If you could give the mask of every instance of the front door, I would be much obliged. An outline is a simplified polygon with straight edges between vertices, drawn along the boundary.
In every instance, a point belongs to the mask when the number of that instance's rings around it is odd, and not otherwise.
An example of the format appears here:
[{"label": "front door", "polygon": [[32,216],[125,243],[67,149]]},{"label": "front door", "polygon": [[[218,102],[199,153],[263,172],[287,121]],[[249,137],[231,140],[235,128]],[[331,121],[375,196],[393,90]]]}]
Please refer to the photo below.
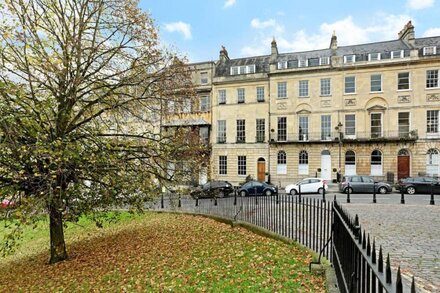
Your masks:
[{"label": "front door", "polygon": [[321,177],[326,180],[331,180],[331,156],[329,151],[328,150],[324,150],[321,154]]},{"label": "front door", "polygon": [[410,156],[408,151],[406,150],[400,150],[398,154],[398,175],[397,179],[399,180],[400,179],[405,178],[410,176]]},{"label": "front door", "polygon": [[257,171],[257,180],[261,182],[264,182],[265,180],[265,160],[263,158],[259,158],[258,160]]}]

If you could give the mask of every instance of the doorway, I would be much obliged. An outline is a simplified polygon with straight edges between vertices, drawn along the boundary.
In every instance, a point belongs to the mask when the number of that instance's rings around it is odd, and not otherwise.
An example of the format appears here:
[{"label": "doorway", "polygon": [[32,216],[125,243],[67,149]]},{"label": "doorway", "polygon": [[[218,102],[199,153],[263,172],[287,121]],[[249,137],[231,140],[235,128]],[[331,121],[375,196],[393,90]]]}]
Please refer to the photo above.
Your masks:
[{"label": "doorway", "polygon": [[326,180],[331,180],[331,156],[329,151],[327,150],[323,150],[321,153],[321,177]]},{"label": "doorway", "polygon": [[257,180],[261,182],[264,182],[265,180],[265,169],[266,171],[265,163],[265,159],[263,158],[259,158],[257,164]]},{"label": "doorway", "polygon": [[398,168],[397,180],[402,179],[410,176],[410,155],[409,151],[405,149],[401,149],[398,153]]}]

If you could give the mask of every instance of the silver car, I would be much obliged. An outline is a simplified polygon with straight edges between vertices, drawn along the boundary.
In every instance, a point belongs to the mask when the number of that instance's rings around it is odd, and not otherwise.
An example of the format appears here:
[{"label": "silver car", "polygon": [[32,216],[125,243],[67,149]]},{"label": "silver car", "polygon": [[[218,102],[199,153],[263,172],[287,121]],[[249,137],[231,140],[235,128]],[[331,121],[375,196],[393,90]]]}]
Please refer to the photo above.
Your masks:
[{"label": "silver car", "polygon": [[344,176],[341,183],[339,184],[339,188],[340,192],[346,193],[350,190],[350,193],[373,193],[374,185],[376,188],[376,193],[384,194],[392,191],[392,188],[390,184],[383,182],[375,182],[372,176],[365,176],[353,175],[351,176]]}]

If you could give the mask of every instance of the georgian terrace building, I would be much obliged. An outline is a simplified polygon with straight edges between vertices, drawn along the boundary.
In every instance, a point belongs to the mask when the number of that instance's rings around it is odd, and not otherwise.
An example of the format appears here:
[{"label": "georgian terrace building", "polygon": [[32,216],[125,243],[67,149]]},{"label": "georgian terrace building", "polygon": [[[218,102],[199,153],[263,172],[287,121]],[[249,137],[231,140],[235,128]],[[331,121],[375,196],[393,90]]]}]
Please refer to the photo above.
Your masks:
[{"label": "georgian terrace building", "polygon": [[223,46],[218,62],[202,62],[191,65],[198,98],[196,102],[180,105],[170,102],[162,126],[163,131],[187,128],[194,133],[198,133],[203,141],[208,142],[211,150],[205,171],[194,175],[194,180],[203,183],[208,179],[227,180],[234,184],[242,183],[248,175],[262,181],[270,181],[281,186],[304,177],[320,176],[329,180],[336,178],[336,171],[340,170],[341,174],[373,175],[380,179],[395,181],[401,177],[422,175],[439,176],[440,136],[439,122],[440,100],[439,72],[440,68],[440,37],[416,38],[413,25],[409,22],[399,34],[397,40],[351,46],[338,46],[336,35],[332,36],[329,48],[307,52],[279,53],[275,40],[271,43],[271,55],[231,59]]},{"label": "georgian terrace building", "polygon": [[440,68],[440,37],[415,38],[414,26],[409,22],[399,34],[397,40],[350,46],[338,46],[336,35],[332,36],[329,48],[306,52],[278,53],[276,41],[271,42],[271,55],[236,59],[230,59],[225,48],[221,49],[219,61],[214,65],[210,81],[210,112],[209,137],[211,148],[210,178],[240,184],[248,176],[283,186],[304,177],[319,176],[329,180],[336,178],[336,171],[346,174],[372,175],[392,182],[402,177],[422,175],[439,176],[440,136],[439,120],[440,104],[439,72]]}]

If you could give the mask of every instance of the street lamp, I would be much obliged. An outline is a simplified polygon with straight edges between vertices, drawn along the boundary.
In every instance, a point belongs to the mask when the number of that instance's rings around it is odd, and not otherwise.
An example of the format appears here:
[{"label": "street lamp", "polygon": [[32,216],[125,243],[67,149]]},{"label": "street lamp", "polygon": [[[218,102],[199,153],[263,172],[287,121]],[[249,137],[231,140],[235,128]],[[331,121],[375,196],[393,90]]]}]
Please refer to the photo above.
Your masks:
[{"label": "street lamp", "polygon": [[341,175],[340,173],[341,171],[341,163],[342,153],[341,155],[342,147],[342,139],[343,135],[342,130],[343,124],[339,121],[337,126],[335,127],[338,132],[339,137],[338,144],[339,155],[338,158],[338,164],[337,181],[339,182],[341,178],[340,179]]}]

